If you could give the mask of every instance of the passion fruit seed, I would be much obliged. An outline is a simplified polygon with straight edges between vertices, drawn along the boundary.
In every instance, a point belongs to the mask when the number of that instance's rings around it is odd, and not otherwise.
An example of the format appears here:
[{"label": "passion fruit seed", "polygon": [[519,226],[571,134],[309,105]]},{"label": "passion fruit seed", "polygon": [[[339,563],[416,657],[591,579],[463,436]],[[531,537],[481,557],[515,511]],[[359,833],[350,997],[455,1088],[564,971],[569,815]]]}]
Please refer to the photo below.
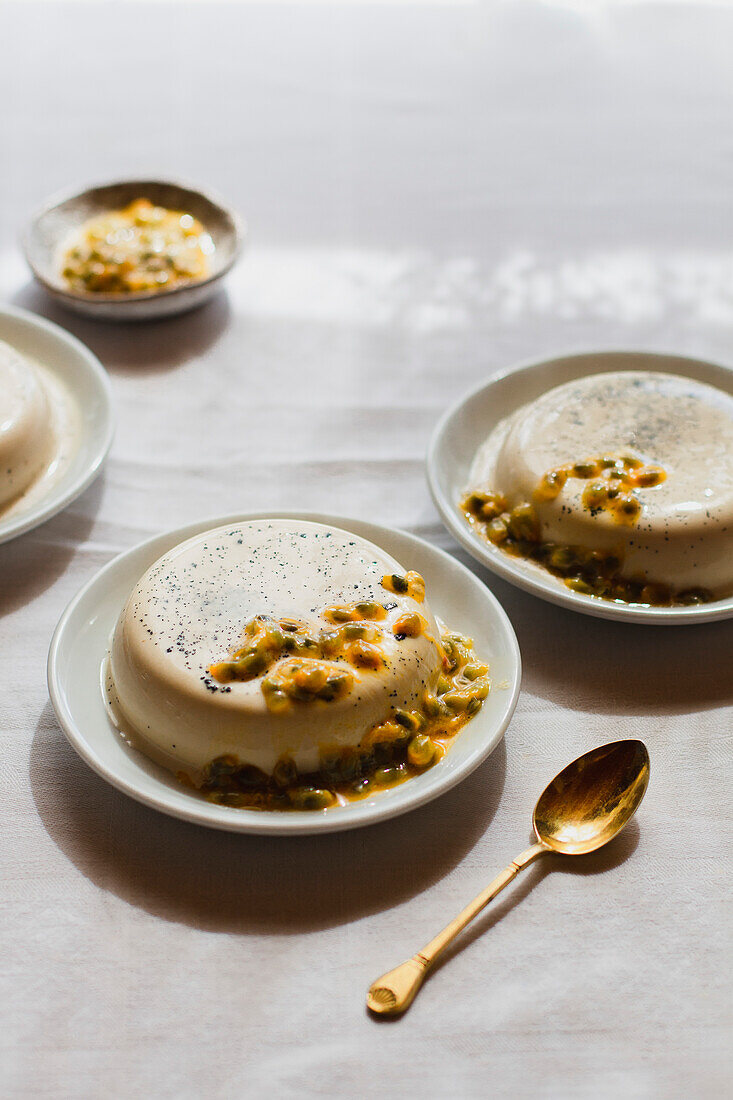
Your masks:
[{"label": "passion fruit seed", "polygon": [[288,796],[295,810],[318,810],[325,809],[334,804],[336,800],[335,795],[329,790],[317,788],[299,787],[289,791]]},{"label": "passion fruit seed", "polygon": [[432,763],[436,751],[435,746],[430,737],[423,734],[418,734],[410,740],[407,752],[407,758],[409,763],[418,768],[426,768]]},{"label": "passion fruit seed", "polygon": [[513,508],[510,514],[509,531],[515,539],[531,541],[538,541],[540,536],[540,527],[538,518],[534,507],[528,503],[524,503]]},{"label": "passion fruit seed", "polygon": [[380,669],[385,663],[381,649],[377,646],[364,641],[356,641],[349,644],[345,649],[345,655],[348,661],[357,668],[375,670]]},{"label": "passion fruit seed", "polygon": [[399,617],[393,624],[393,632],[396,636],[413,637],[419,637],[423,632],[423,628],[424,622],[419,614],[415,613],[408,613]]}]

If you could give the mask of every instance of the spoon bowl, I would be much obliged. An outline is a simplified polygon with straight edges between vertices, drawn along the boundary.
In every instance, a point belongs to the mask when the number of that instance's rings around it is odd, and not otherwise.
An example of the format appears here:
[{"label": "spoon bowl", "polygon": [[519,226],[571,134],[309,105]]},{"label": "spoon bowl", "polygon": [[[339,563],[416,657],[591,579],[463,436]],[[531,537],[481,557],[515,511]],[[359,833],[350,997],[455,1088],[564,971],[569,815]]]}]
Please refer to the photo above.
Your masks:
[{"label": "spoon bowl", "polygon": [[554,851],[568,855],[582,855],[598,849],[614,838],[633,816],[647,789],[649,778],[649,756],[645,745],[640,740],[623,740],[598,747],[579,757],[560,772],[550,783],[540,797],[534,810],[533,825],[539,842]]}]

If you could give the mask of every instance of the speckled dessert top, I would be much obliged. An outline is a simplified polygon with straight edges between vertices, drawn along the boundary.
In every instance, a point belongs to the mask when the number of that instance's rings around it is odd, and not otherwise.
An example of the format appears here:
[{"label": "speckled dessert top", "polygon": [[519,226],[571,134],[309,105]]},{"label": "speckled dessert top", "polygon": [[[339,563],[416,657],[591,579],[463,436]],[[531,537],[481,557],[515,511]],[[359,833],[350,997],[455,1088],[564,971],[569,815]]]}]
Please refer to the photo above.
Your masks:
[{"label": "speckled dessert top", "polygon": [[[136,585],[118,622],[111,650],[110,667],[114,705],[122,728],[138,746],[169,767],[193,778],[213,759],[229,753],[269,774],[280,757],[289,756],[302,772],[317,768],[322,747],[357,745],[367,730],[395,709],[416,707],[426,690],[434,690],[442,665],[437,624],[421,593],[387,591],[382,583],[385,575],[405,573],[400,564],[371,543],[345,531],[313,523],[273,519],[218,528],[188,540],[159,559]],[[263,691],[265,664],[252,669],[251,679],[236,678],[257,647],[241,648],[249,630],[267,644],[267,622],[285,620],[298,623],[300,632],[316,635],[347,618],[347,608],[362,601],[376,607],[370,617],[378,618],[380,659],[371,665],[336,653],[329,663],[340,677],[340,691],[323,691],[305,703],[276,707]],[[401,631],[399,624],[420,616],[421,629],[412,636]],[[369,657],[370,644],[356,642]],[[275,684],[272,697],[286,694]]]}]

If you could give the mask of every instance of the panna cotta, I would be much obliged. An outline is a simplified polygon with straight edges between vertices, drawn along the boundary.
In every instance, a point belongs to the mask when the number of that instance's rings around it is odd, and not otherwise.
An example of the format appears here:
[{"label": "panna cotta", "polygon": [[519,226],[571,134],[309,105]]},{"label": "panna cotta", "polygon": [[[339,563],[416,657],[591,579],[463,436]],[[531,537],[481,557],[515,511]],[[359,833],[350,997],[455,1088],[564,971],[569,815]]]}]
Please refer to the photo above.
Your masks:
[{"label": "panna cotta", "polygon": [[476,453],[470,474],[470,487],[460,503],[467,519],[483,536],[508,553],[534,560],[578,592],[624,601],[657,604],[701,602],[729,595],[733,588],[733,397],[714,387],[675,375],[640,370],[592,375],[555,388],[499,423]]},{"label": "panna cotta", "polygon": [[21,496],[38,477],[47,463],[52,446],[51,414],[48,396],[40,374],[34,366],[7,343],[0,341],[0,509]]},{"label": "panna cotta", "polygon": [[373,781],[396,782],[438,759],[443,741],[479,708],[489,689],[487,667],[476,660],[467,641],[442,630],[429,607],[423,580],[376,546],[352,533],[320,524],[283,519],[266,519],[217,528],[189,539],[160,558],[137,583],[119,619],[111,645],[108,685],[110,704],[116,723],[133,745],[216,800],[265,808],[322,808],[364,791]]}]

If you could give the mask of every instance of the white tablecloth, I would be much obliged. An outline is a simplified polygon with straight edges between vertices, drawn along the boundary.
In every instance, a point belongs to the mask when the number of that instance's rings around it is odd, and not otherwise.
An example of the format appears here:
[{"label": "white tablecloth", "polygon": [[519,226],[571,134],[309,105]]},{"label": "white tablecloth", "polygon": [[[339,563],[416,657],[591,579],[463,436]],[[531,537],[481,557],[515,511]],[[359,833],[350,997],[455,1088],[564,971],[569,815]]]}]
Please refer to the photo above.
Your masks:
[{"label": "white tablecloth", "polygon": [[[636,346],[733,360],[733,253],[730,236],[733,12],[723,6],[550,3],[475,5],[280,6],[23,2],[2,5],[0,287],[3,298],[51,317],[85,340],[109,368],[120,426],[104,476],[64,514],[0,550],[1,1092],[12,1097],[469,1096],[580,1098],[723,1096],[730,1073],[729,831],[732,624],[670,630],[604,623],[551,607],[484,575],[512,618],[524,657],[523,691],[505,742],[471,778],[427,808],[374,828],[315,839],[269,840],[216,833],[155,814],[107,786],[67,746],[48,704],[43,666],[52,629],[69,599],[105,561],[151,534],[202,516],[273,507],[335,511],[404,527],[460,554],[440,525],[425,485],[422,458],[437,416],[455,397],[511,363],[572,348]],[[221,296],[197,314],[147,327],[97,326],[59,310],[31,285],[15,244],[23,220],[53,190],[91,181],[150,172],[196,179],[226,194],[251,223],[251,248]],[[594,743],[640,735],[652,753],[652,783],[637,820],[611,849],[575,866],[552,859],[533,868],[492,907],[399,1023],[378,1023],[365,1014],[364,992],[372,979],[413,952],[528,843],[531,806],[559,767]]]}]

